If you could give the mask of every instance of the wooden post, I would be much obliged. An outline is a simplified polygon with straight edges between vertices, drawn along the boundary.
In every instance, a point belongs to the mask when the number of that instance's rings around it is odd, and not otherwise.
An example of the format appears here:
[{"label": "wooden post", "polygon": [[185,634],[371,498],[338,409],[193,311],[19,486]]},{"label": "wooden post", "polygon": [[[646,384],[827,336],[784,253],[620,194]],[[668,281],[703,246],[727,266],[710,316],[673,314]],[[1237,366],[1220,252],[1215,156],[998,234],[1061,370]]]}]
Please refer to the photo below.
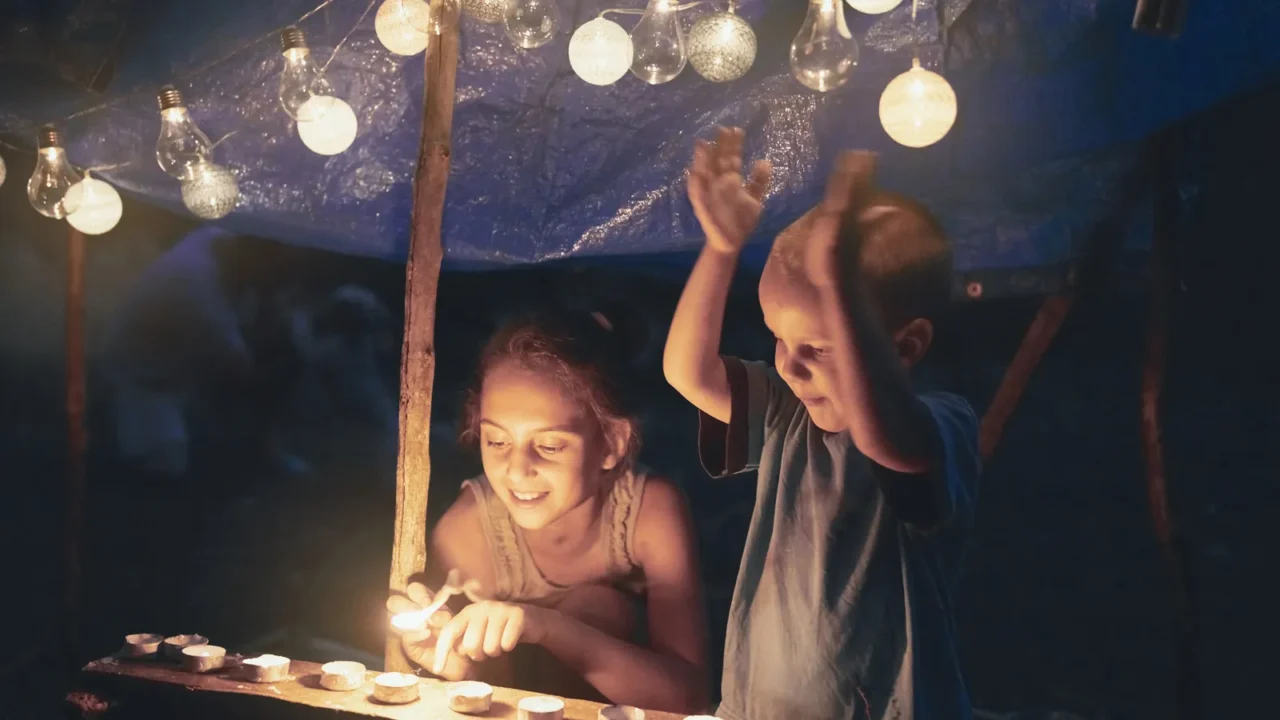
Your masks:
[{"label": "wooden post", "polygon": [[[399,427],[399,452],[397,469],[395,525],[389,586],[393,592],[404,590],[410,577],[426,569],[426,518],[430,472],[429,448],[432,393],[435,366],[434,333],[437,288],[443,252],[441,231],[451,152],[451,131],[458,49],[459,3],[433,2],[433,21],[438,21],[440,35],[433,35],[425,56],[423,121],[419,157],[415,175],[411,238],[406,270],[404,341],[402,346]],[[386,671],[412,672],[412,666],[404,654],[397,635],[388,632],[385,653]]]},{"label": "wooden post", "polygon": [[83,521],[87,447],[86,410],[86,394],[84,274],[85,238],[81,232],[69,226],[65,307],[65,324],[67,444],[66,514],[64,533],[64,544],[63,648],[71,667],[75,668],[77,652],[81,566],[81,532]]}]

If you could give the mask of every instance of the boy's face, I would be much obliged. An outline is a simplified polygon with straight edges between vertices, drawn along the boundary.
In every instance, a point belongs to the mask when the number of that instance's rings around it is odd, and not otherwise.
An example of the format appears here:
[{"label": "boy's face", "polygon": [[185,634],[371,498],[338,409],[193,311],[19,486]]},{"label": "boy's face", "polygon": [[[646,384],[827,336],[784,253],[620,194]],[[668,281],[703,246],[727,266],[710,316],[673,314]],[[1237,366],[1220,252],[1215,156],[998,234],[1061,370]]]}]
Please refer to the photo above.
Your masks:
[{"label": "boy's face", "polygon": [[826,432],[837,433],[848,429],[836,406],[837,389],[834,347],[823,322],[820,301],[816,290],[801,278],[789,276],[776,260],[771,257],[765,268],[759,287],[759,296],[765,323],[775,337],[775,367],[795,395],[805,406],[814,424]]}]

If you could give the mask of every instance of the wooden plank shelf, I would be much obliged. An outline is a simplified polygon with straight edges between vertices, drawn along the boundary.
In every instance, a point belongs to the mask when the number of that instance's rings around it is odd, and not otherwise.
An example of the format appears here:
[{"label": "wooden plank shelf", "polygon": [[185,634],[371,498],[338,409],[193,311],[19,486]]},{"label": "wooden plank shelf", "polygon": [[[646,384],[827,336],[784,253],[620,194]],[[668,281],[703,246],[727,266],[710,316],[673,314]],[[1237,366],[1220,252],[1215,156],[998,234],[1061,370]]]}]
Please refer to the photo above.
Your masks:
[{"label": "wooden plank shelf", "polygon": [[[118,717],[130,709],[129,716],[152,717],[181,710],[181,717],[316,717],[316,711],[399,720],[463,720],[478,717],[506,720],[517,720],[517,701],[534,693],[495,687],[491,711],[480,715],[459,714],[448,709],[445,681],[425,678],[420,680],[420,699],[407,705],[385,705],[370,697],[377,672],[367,672],[363,688],[348,692],[333,692],[320,687],[320,664],[292,659],[290,679],[265,685],[244,680],[235,666],[210,674],[193,674],[163,660],[132,661],[109,657],[91,662],[81,670],[82,688],[68,698],[84,716]],[[600,703],[565,698],[565,720],[597,720]],[[646,710],[646,720],[682,720],[680,715]]]}]

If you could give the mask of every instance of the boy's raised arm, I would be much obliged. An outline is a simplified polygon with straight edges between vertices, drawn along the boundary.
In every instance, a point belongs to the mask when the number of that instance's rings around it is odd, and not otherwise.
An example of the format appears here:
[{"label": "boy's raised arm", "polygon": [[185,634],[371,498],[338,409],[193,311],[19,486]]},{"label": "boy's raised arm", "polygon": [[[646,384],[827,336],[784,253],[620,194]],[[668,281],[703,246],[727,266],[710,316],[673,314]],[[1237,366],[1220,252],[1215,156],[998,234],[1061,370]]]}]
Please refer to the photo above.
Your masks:
[{"label": "boy's raised arm", "polygon": [[769,182],[770,168],[766,161],[756,162],[748,182],[743,179],[741,153],[743,134],[741,130],[720,128],[715,144],[698,141],[688,179],[691,203],[706,236],[706,243],[695,264],[675,311],[664,352],[664,373],[668,382],[688,400],[706,414],[728,424],[731,407],[729,383],[718,352],[728,294],[741,249],[755,228],[761,214],[763,197]]}]

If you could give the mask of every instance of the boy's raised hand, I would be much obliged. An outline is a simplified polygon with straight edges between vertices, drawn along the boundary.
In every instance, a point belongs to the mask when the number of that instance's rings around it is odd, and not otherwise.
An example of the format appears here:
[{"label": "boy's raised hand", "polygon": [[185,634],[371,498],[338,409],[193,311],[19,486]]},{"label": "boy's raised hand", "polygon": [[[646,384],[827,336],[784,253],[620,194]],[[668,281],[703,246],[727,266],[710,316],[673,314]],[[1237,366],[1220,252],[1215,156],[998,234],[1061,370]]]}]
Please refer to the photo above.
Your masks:
[{"label": "boy's raised hand", "polygon": [[752,167],[749,181],[742,176],[742,148],[744,133],[740,128],[722,128],[718,129],[715,142],[697,141],[688,181],[690,199],[695,213],[705,233],[708,246],[721,252],[736,253],[741,249],[755,229],[760,217],[771,174],[771,167],[767,160],[757,161]]},{"label": "boy's raised hand", "polygon": [[825,194],[811,229],[806,250],[806,272],[811,283],[820,288],[835,286],[838,281],[838,266],[837,253],[842,224],[848,213],[859,211],[873,189],[876,155],[867,151],[844,151],[839,157],[828,181]]}]

